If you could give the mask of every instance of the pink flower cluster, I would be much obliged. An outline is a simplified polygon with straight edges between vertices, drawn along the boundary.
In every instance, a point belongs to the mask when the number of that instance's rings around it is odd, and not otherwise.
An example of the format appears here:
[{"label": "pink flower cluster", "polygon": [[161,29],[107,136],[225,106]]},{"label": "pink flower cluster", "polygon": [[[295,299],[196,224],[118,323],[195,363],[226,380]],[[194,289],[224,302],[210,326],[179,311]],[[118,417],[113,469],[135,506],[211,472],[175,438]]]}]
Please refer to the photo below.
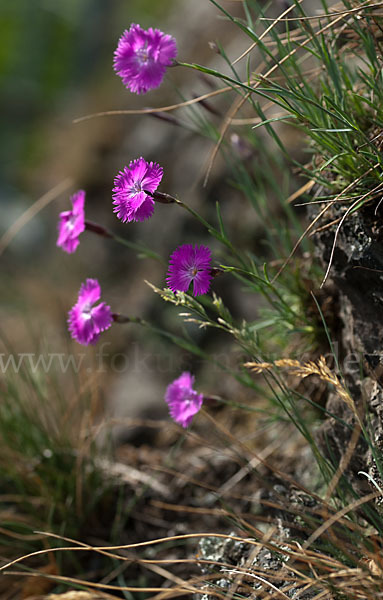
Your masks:
[{"label": "pink flower cluster", "polygon": [[[125,31],[121,37],[114,55],[114,69],[121,78],[126,88],[135,93],[142,94],[156,88],[161,84],[167,68],[175,63],[177,52],[175,39],[157,29],[144,30],[138,25],[132,24],[129,30]],[[163,176],[163,169],[157,162],[147,162],[142,156],[132,161],[119,172],[115,178],[112,194],[113,202],[113,210],[122,222],[141,222],[151,217],[155,207],[155,194]],[[85,345],[95,344],[103,331],[109,329],[114,320],[123,322],[105,302],[101,302],[101,289],[97,279],[87,279],[81,286],[76,304],[70,310],[68,316],[68,325],[71,336],[79,343]],[[170,289],[174,292],[186,292],[193,283],[192,293],[195,297],[209,292],[212,277],[211,252],[207,246],[194,246],[190,244],[182,244],[171,254],[166,280]],[[79,238],[85,229],[110,237],[114,237],[101,226],[85,221],[85,191],[79,190],[70,197],[72,208],[59,214],[57,246],[69,254],[74,253],[79,245]],[[165,397],[171,417],[185,428],[189,426],[194,416],[201,408],[204,396],[193,389],[194,377],[188,372],[184,372],[168,386]]]}]

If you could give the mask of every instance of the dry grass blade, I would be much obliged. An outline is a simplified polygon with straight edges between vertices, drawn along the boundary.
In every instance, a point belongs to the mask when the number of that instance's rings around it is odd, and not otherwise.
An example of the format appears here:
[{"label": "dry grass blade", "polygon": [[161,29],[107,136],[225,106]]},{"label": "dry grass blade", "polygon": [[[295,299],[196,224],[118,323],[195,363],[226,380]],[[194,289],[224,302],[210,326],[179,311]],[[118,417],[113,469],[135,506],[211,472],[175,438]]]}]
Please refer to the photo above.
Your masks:
[{"label": "dry grass blade", "polygon": [[[45,577],[54,581],[69,583],[76,585],[86,586],[92,588],[103,590],[103,589],[116,591],[120,592],[124,591],[131,592],[160,592],[164,588],[158,587],[148,587],[124,586],[91,582],[81,579],[72,577],[57,575],[52,576],[46,573]],[[6,571],[4,575],[11,575],[21,577],[27,576],[28,577],[41,577],[41,574],[37,573],[26,573],[23,571]],[[187,590],[195,593],[199,593],[200,589],[191,587]]]},{"label": "dry grass blade", "polygon": [[[166,537],[138,543],[112,546],[93,546],[73,540],[70,540],[78,546],[69,546],[54,548],[48,548],[29,553],[8,562],[0,567],[0,572],[10,568],[14,565],[24,561],[28,558],[59,552],[77,551],[106,552],[108,553],[115,550],[126,550],[136,548],[141,548],[172,541],[207,538],[221,538],[227,540],[231,540],[246,543],[255,546],[260,545],[256,541],[237,536],[215,533],[209,533],[195,533],[171,536]],[[44,534],[48,537],[67,540],[70,539],[48,532],[35,532],[40,534]],[[124,557],[117,555],[112,556],[124,561]]]},{"label": "dry grass blade", "polygon": [[325,497],[326,501],[330,500],[335,490],[342,475],[346,469],[350,462],[352,458],[360,436],[361,430],[360,424],[358,423],[353,430],[352,435],[345,452],[341,459],[339,466],[332,479],[329,484]]},{"label": "dry grass blade", "polygon": [[[115,596],[101,592],[90,592],[74,590],[59,594],[50,594],[41,598],[41,600],[96,600],[113,599],[115,600]],[[36,600],[34,599],[28,599],[31,600]]]},{"label": "dry grass blade", "polygon": [[169,112],[184,107],[193,105],[212,97],[217,96],[232,90],[234,86],[227,86],[227,87],[204,94],[190,100],[163,107],[153,108],[133,109],[104,111],[87,115],[74,119],[73,122],[75,124],[95,118],[109,116],[134,115],[151,114],[161,112]]},{"label": "dry grass blade", "polygon": [[[278,18],[274,19],[272,23],[267,28],[260,37],[258,41],[262,41],[275,26],[288,14],[295,8],[294,4],[290,5]],[[237,64],[240,60],[249,54],[258,44],[258,42],[255,42],[232,63],[233,65]],[[298,3],[301,4],[304,0],[298,0]]]},{"label": "dry grass blade", "polygon": [[[366,0],[365,4],[362,6],[353,8],[349,8],[342,11],[331,11],[317,15],[308,16],[302,17],[304,16],[292,17],[286,18],[281,16],[279,20],[286,21],[301,21],[316,20],[320,20],[324,18],[328,18],[334,16],[346,16],[357,13],[361,12],[367,8],[369,9],[374,8],[378,8],[382,6],[381,2],[379,3],[369,4],[370,0]],[[267,21],[271,19],[266,17],[261,17],[260,20]]]},{"label": "dry grass blade", "polygon": [[291,203],[304,194],[309,192],[313,187],[315,185],[315,181],[314,180],[310,180],[287,198],[287,203]]},{"label": "dry grass blade", "polygon": [[[282,591],[273,584],[265,579],[265,578],[259,576],[251,572],[247,572],[246,575],[271,588],[276,594],[276,598],[280,598],[290,600],[289,596],[288,596]],[[232,569],[230,570],[224,570],[225,573],[233,574],[237,574],[239,573],[243,576],[241,572],[236,569]]]},{"label": "dry grass blade", "polygon": [[27,600],[116,600],[116,596],[101,591],[93,592],[75,590],[71,590],[63,593],[34,596],[28,596]]},{"label": "dry grass blade", "polygon": [[251,93],[249,92],[245,94],[245,96],[241,97],[235,101],[225,117],[220,131],[220,135],[219,139],[214,147],[209,159],[203,184],[205,188],[206,187],[213,165],[226,133],[230,126],[233,118],[248,99]]},{"label": "dry grass blade", "polygon": [[[150,566],[151,570],[171,581],[176,582],[176,588],[169,588],[163,595],[163,587],[135,586],[127,586],[96,583],[73,577],[61,576],[57,575],[51,576],[47,574],[45,578],[56,581],[89,588],[92,589],[100,590],[99,594],[103,594],[103,589],[119,592],[133,592],[144,593],[161,592],[159,597],[168,598],[188,594],[199,594],[202,590],[194,584],[202,584],[204,587],[208,581],[221,579],[223,574],[217,573],[191,578],[189,582],[177,577],[160,567]],[[37,573],[26,573],[23,571],[12,571],[4,573],[11,575],[21,577],[36,577],[41,576]],[[209,591],[209,595],[224,600],[224,595],[213,589]],[[115,597],[105,593],[101,598],[111,598]]]}]

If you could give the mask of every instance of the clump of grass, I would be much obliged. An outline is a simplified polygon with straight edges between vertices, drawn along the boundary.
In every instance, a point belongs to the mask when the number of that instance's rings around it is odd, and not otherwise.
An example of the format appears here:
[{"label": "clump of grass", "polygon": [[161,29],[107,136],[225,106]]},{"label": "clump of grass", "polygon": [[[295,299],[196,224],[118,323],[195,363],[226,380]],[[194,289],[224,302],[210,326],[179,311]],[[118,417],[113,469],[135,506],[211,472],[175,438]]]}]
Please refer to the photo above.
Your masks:
[{"label": "clump of grass", "polygon": [[[46,537],[36,531],[44,531],[86,539],[92,534],[111,541],[114,520],[119,517],[115,478],[106,474],[100,458],[110,456],[110,449],[107,442],[96,444],[95,434],[99,417],[99,401],[96,387],[86,385],[81,373],[68,372],[64,374],[52,370],[30,369],[26,361],[15,374],[11,368],[7,369],[0,382],[0,472],[1,555],[7,557],[40,550],[47,547]],[[54,571],[65,573],[73,559],[69,553]],[[39,561],[35,561],[26,566],[39,566]],[[54,540],[47,545],[56,545]]]}]

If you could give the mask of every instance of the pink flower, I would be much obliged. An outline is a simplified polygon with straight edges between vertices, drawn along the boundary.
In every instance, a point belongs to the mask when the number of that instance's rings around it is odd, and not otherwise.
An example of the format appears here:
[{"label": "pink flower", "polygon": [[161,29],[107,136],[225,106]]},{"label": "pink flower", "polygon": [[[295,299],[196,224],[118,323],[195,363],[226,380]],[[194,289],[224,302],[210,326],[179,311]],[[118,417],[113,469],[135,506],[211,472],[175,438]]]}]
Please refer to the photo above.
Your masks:
[{"label": "pink flower", "polygon": [[168,272],[166,280],[170,289],[174,292],[180,291],[185,292],[187,291],[191,282],[193,281],[193,295],[196,296],[204,294],[208,292],[212,278],[211,271],[211,252],[209,248],[203,245],[194,247],[189,244],[185,244],[178,247],[172,254],[170,258]]},{"label": "pink flower", "polygon": [[79,245],[79,235],[85,230],[84,214],[85,192],[86,191],[80,190],[71,196],[72,210],[66,211],[60,213],[58,227],[59,233],[56,245],[68,253],[73,253]]},{"label": "pink flower", "polygon": [[171,65],[177,54],[176,40],[171,36],[165,34],[159,30],[150,28],[146,31],[138,25],[132,24],[129,30],[125,30],[119,41],[114,57],[114,69],[121,78],[125,86],[132,92],[140,94],[159,87],[164,77],[167,67]]},{"label": "pink flower", "polygon": [[193,389],[194,377],[188,372],[183,372],[181,376],[172,382],[167,388],[165,396],[165,400],[169,407],[170,416],[171,416],[173,420],[180,424],[185,428],[189,426],[194,416],[201,408],[203,401],[203,394],[200,394]]},{"label": "pink flower", "polygon": [[112,313],[110,307],[103,302],[93,306],[101,298],[101,291],[99,283],[96,279],[87,279],[85,283],[81,286],[77,302],[69,312],[68,319],[69,330],[73,339],[83,345],[96,344],[101,332],[107,329],[111,326],[113,319]]},{"label": "pink flower", "polygon": [[114,182],[113,195],[115,208],[113,208],[121,222],[142,221],[148,218],[153,214],[155,202],[144,190],[153,193],[157,188],[161,181],[163,174],[163,169],[156,163],[151,162],[149,163],[141,157],[132,162],[117,175]]}]

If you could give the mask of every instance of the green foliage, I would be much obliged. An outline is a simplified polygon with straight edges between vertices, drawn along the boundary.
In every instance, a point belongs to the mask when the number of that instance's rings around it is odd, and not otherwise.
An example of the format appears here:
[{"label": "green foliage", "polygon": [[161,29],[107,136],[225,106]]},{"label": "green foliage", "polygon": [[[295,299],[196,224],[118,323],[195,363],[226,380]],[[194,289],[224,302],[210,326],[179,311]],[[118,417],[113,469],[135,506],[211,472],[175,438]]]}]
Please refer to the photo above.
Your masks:
[{"label": "green foliage", "polygon": [[[231,75],[196,64],[185,65],[220,79],[242,95],[246,92],[249,101],[262,121],[257,127],[263,125],[287,156],[288,151],[272,124],[277,120],[290,121],[292,126],[297,127],[312,140],[313,163],[304,169],[306,175],[333,190],[335,196],[356,179],[363,178],[353,187],[352,196],[357,198],[376,185],[381,183],[382,153],[373,135],[383,126],[382,94],[383,86],[382,73],[376,42],[382,16],[374,16],[374,7],[349,11],[345,28],[343,16],[324,16],[312,20],[305,14],[301,3],[295,1],[296,10],[285,17],[292,18],[292,25],[286,20],[286,30],[282,33],[259,6],[252,12],[248,6],[246,20],[232,17],[226,9],[214,0],[209,0],[247,36],[261,56],[266,66],[262,72],[251,71],[247,81],[231,68]],[[253,97],[257,96],[284,110],[286,114],[277,118],[266,118],[261,104]]]}]

